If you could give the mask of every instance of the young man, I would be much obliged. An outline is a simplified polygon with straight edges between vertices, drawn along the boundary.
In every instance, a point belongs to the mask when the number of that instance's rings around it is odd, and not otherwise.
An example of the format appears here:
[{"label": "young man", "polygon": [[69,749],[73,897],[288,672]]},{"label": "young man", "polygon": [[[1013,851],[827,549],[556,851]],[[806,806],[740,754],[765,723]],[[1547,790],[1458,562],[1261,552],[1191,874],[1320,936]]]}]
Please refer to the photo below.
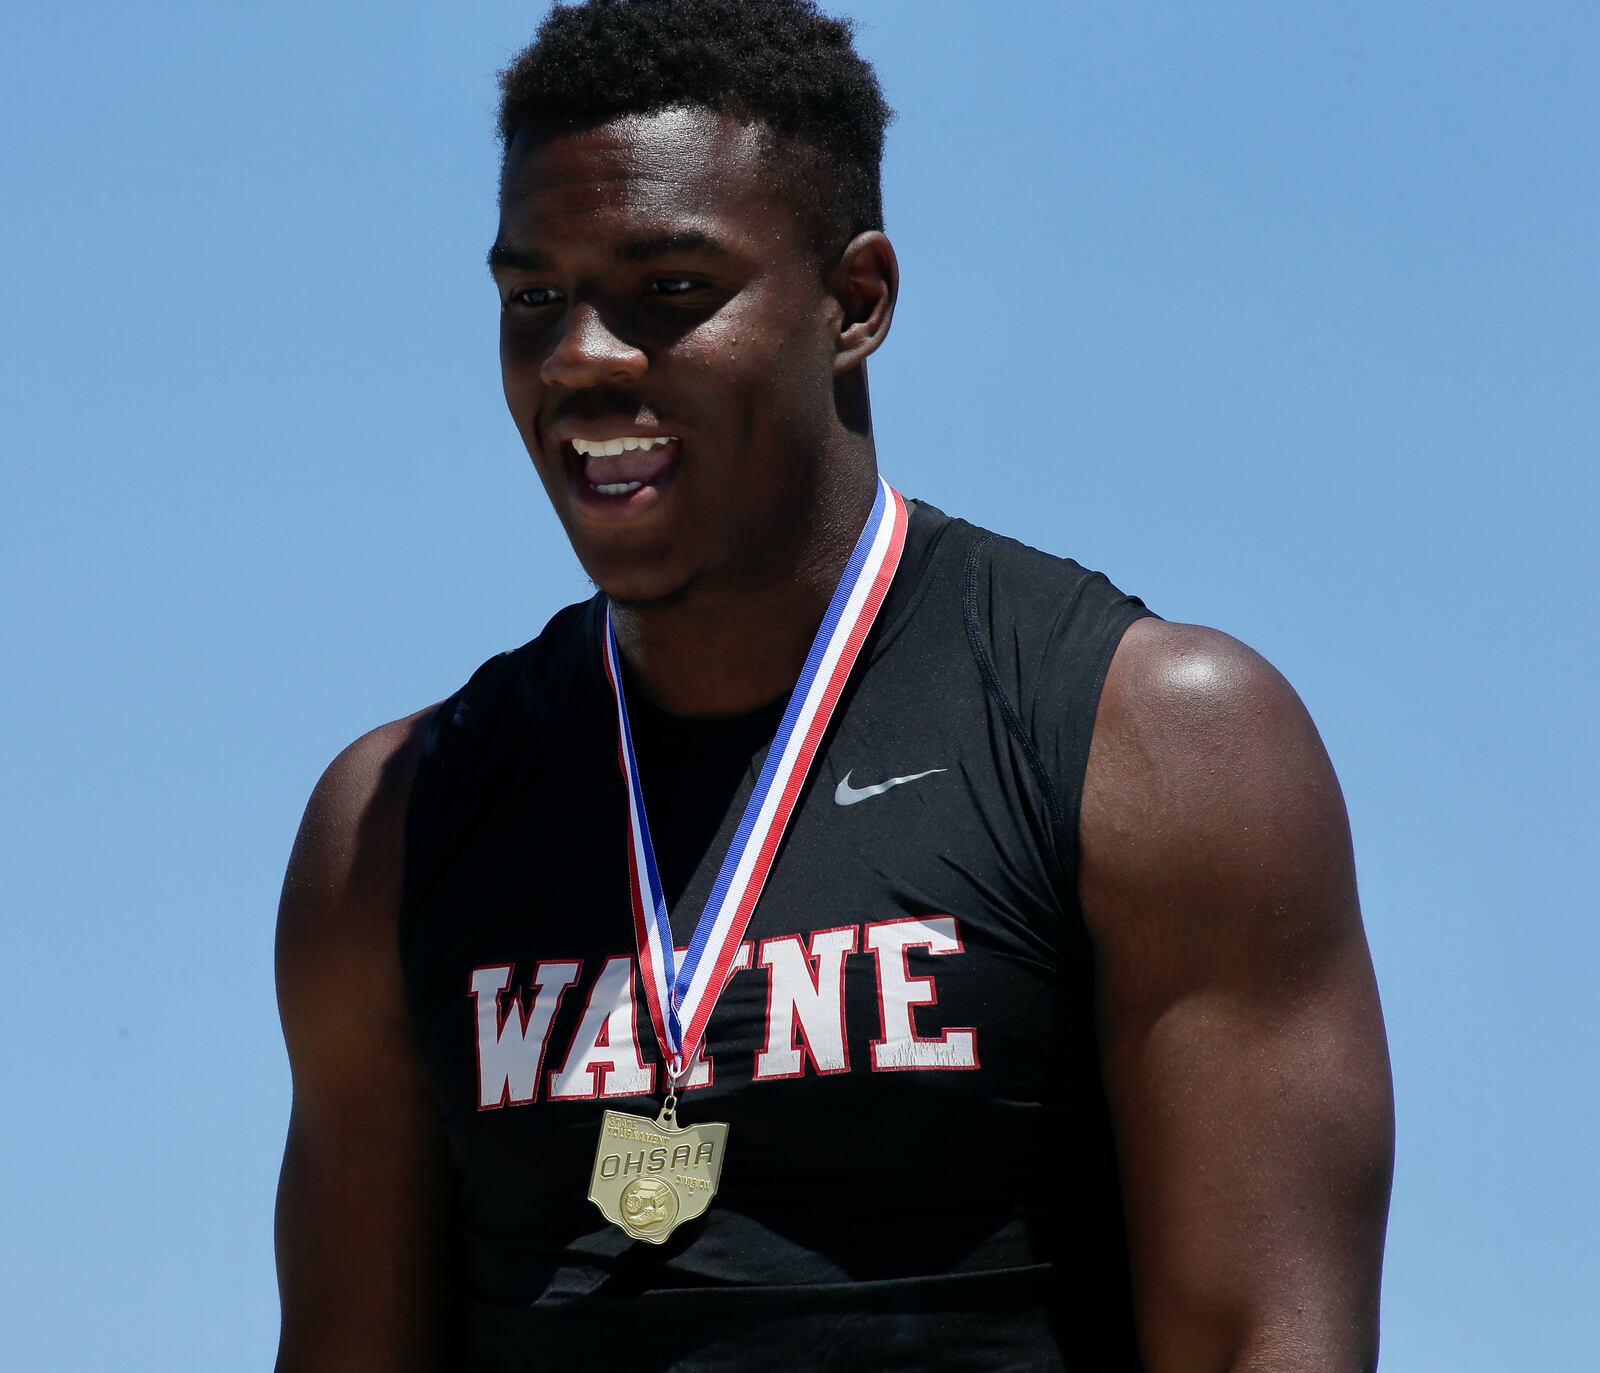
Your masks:
[{"label": "young man", "polygon": [[504,78],[501,220],[489,260],[499,292],[505,396],[541,480],[598,594],[482,670],[449,702],[373,731],[335,760],[313,794],[290,864],[280,922],[279,979],[295,1092],[278,1207],[284,1370],[778,1367],[1354,1370],[1372,1367],[1392,1140],[1387,1058],[1338,787],[1314,728],[1288,685],[1253,652],[1216,631],[1161,622],[1098,576],[900,498],[878,479],[865,362],[888,336],[898,279],[877,196],[886,106],[846,27],[799,0],[596,0],[555,11]]}]

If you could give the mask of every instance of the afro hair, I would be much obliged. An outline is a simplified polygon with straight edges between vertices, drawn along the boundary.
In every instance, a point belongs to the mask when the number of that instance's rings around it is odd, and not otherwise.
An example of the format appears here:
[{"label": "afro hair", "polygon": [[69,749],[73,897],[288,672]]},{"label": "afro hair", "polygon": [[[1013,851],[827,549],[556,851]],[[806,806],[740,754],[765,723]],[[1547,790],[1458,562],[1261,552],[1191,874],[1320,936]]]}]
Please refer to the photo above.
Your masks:
[{"label": "afro hair", "polygon": [[536,129],[543,135],[591,128],[618,118],[682,106],[705,108],[766,127],[780,187],[796,209],[824,269],[856,234],[883,227],[880,174],[885,129],[892,116],[872,67],[853,49],[853,22],[822,14],[811,0],[590,0],[553,7],[531,43],[500,75],[499,136],[507,153],[520,129]]}]

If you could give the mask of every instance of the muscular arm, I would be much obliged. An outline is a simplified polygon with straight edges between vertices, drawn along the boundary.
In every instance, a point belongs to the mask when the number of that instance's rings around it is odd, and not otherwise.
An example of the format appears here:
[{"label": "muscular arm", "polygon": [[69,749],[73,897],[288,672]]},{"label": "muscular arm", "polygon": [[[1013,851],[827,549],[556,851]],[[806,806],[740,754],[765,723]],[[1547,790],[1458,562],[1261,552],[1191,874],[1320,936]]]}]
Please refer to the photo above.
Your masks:
[{"label": "muscular arm", "polygon": [[1131,627],[1114,660],[1100,707],[1083,796],[1080,892],[1096,950],[1098,1022],[1103,1068],[1123,1179],[1141,1349],[1152,1373],[1363,1371],[1376,1363],[1379,1278],[1392,1155],[1392,1109],[1385,1036],[1358,905],[1347,821],[1338,784],[1314,726],[1288,684],[1255,653],[1216,631],[1146,620]]},{"label": "muscular arm", "polygon": [[279,1373],[444,1368],[454,1320],[452,1184],[438,1113],[425,1083],[405,1003],[396,939],[405,807],[428,719],[425,712],[368,734],[335,759],[312,794],[291,856],[280,909],[277,949],[278,998],[293,1077],[293,1102],[278,1197],[276,1239],[282,1310]]}]

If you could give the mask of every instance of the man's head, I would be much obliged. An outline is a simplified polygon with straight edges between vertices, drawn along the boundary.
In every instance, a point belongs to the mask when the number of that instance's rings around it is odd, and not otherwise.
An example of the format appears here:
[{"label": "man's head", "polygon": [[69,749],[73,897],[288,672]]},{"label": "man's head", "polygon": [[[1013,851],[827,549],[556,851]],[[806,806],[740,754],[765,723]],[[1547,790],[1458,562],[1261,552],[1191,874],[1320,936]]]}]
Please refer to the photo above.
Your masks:
[{"label": "man's head", "polygon": [[[551,12],[533,45],[503,73],[500,233],[490,256],[502,303],[502,369],[508,405],[586,571],[617,600],[654,602],[759,576],[799,551],[842,492],[861,490],[861,454],[870,454],[862,362],[886,334],[897,284],[893,254],[882,234],[877,171],[888,112],[870,67],[851,50],[849,25],[820,15],[807,0],[595,0]],[[617,439],[642,440],[617,454]]]}]

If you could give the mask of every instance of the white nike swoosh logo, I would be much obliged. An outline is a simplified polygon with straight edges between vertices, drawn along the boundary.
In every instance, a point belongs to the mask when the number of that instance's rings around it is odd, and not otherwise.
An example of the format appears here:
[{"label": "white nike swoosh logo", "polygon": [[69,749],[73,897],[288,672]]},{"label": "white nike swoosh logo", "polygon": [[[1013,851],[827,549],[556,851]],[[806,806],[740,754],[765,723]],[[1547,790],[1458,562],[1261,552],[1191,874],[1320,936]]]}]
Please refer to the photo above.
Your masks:
[{"label": "white nike swoosh logo", "polygon": [[881,794],[897,786],[948,770],[943,767],[909,775],[891,778],[881,783],[861,788],[850,787],[850,772],[838,783],[834,796],[837,805],[848,806]]}]

